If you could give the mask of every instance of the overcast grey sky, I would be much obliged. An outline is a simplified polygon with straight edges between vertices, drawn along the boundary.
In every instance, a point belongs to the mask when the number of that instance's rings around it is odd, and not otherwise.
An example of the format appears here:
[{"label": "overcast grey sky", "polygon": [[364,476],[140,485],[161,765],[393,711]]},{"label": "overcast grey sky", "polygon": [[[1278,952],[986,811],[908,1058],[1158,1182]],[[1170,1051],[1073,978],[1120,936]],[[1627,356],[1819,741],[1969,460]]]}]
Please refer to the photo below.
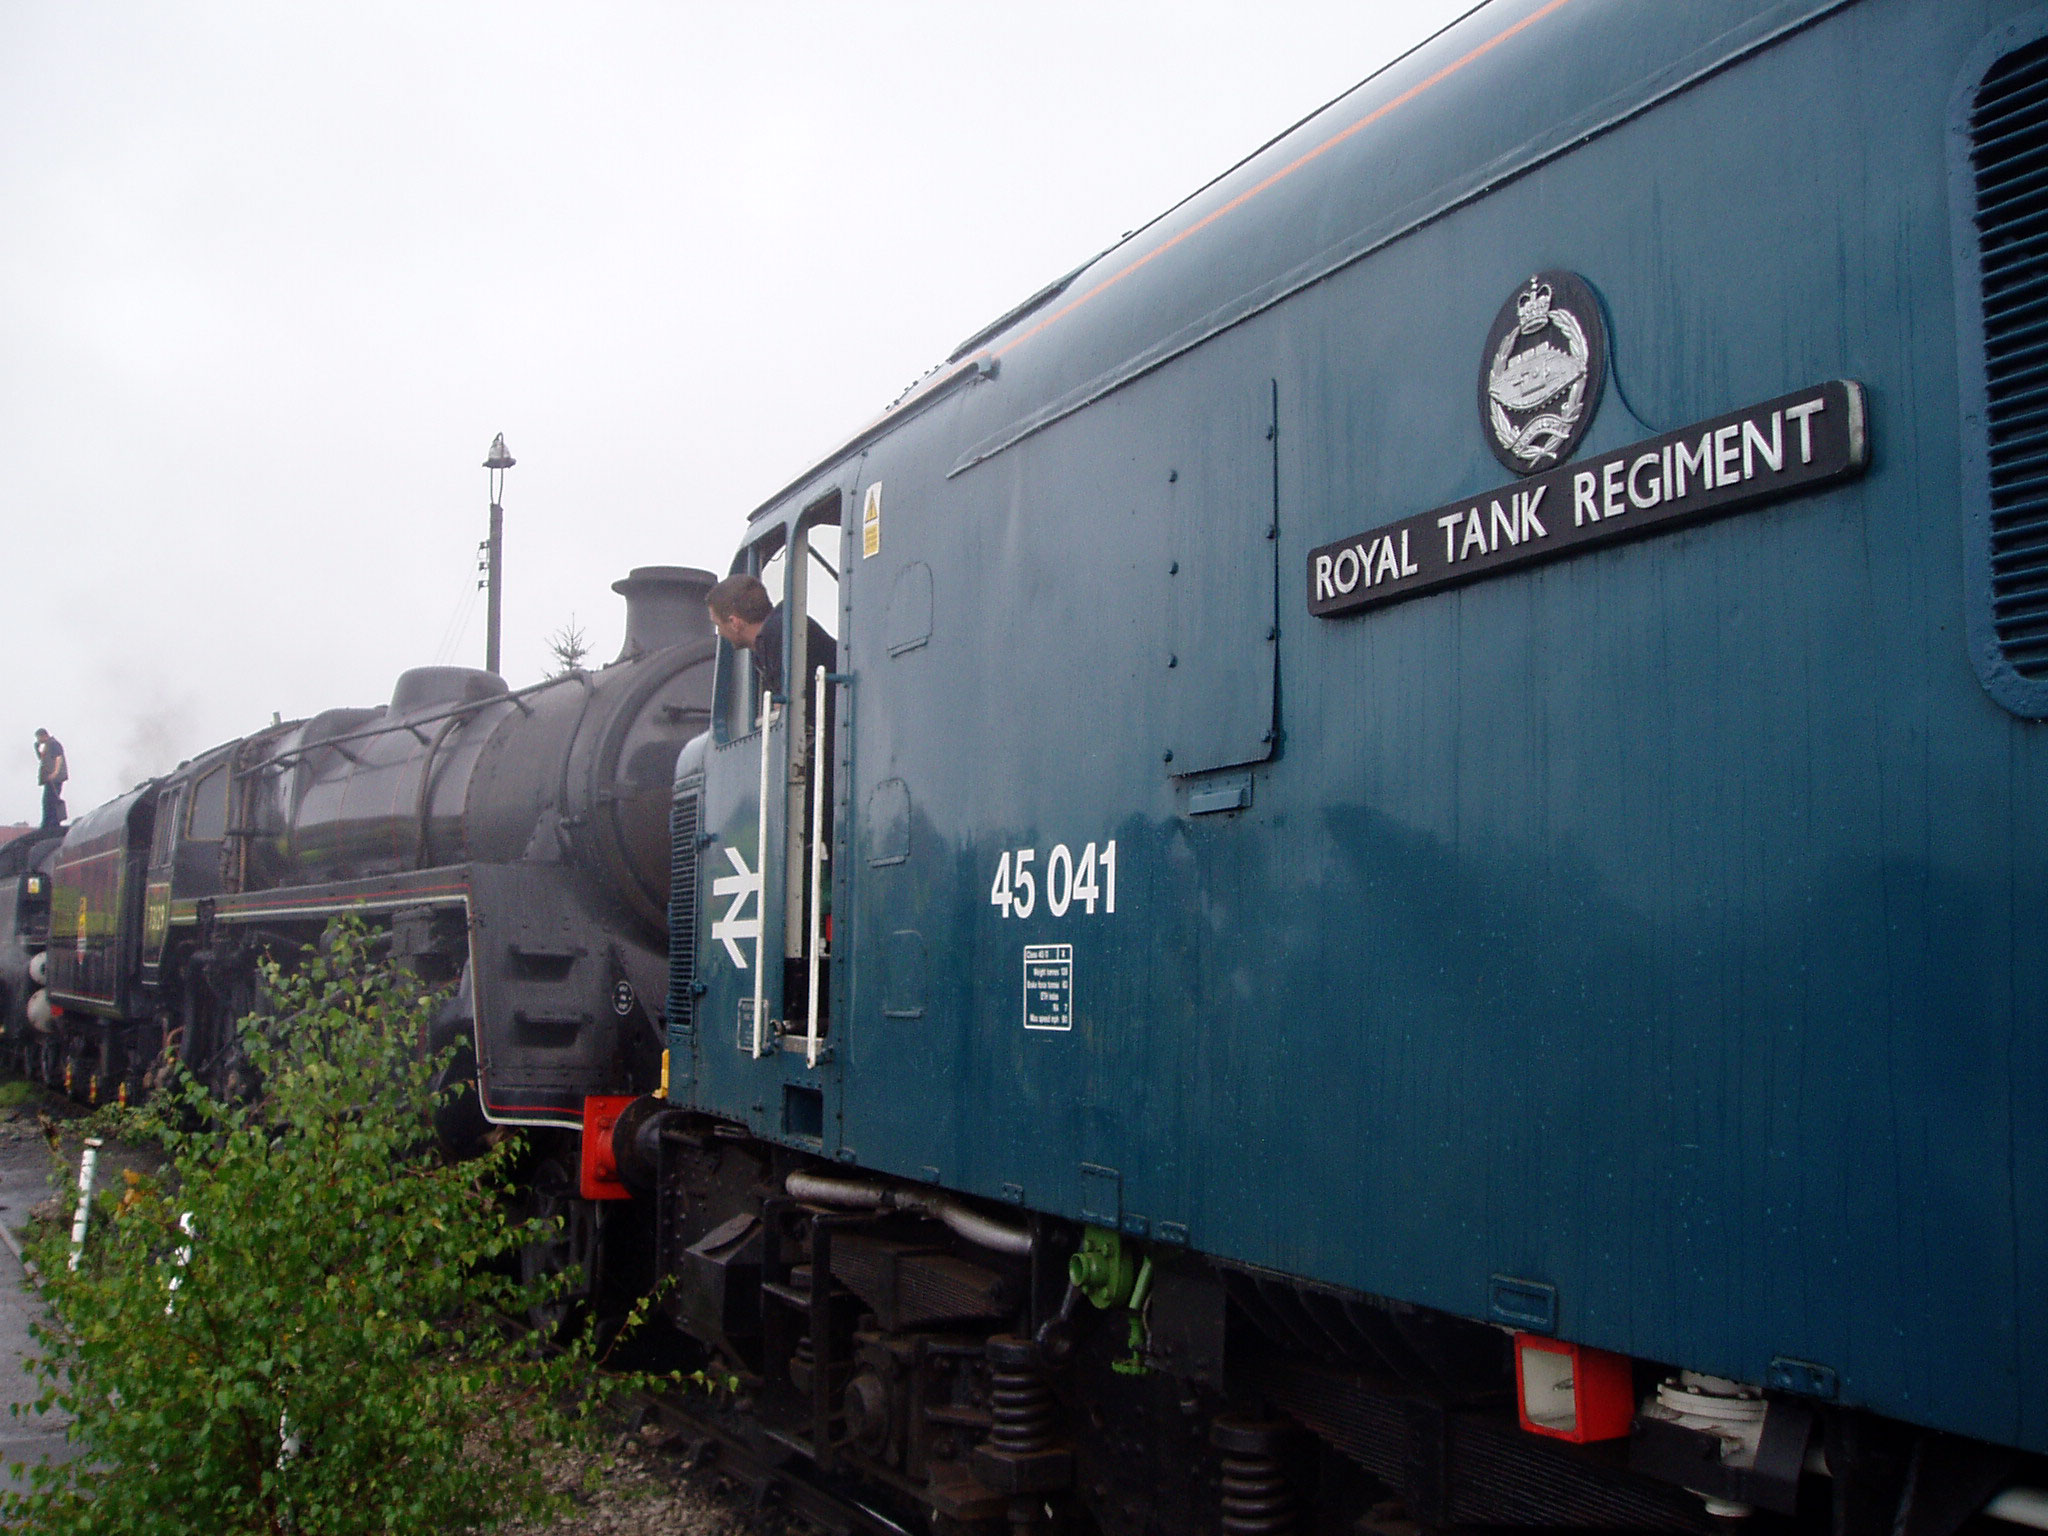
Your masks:
[{"label": "overcast grey sky", "polygon": [[331,705],[380,703],[403,667],[442,659],[482,665],[484,622],[473,568],[489,500],[481,459],[499,430],[520,462],[507,476],[506,673],[518,685],[546,672],[548,635],[575,615],[602,661],[620,645],[623,609],[608,584],[636,564],[726,565],[746,512],[986,321],[1137,226],[1466,8],[1472,0],[934,3],[259,4],[6,0],[0,7],[0,464],[14,642],[0,687],[0,823],[36,817],[31,731],[47,724],[71,749],[74,815],[209,744]]}]

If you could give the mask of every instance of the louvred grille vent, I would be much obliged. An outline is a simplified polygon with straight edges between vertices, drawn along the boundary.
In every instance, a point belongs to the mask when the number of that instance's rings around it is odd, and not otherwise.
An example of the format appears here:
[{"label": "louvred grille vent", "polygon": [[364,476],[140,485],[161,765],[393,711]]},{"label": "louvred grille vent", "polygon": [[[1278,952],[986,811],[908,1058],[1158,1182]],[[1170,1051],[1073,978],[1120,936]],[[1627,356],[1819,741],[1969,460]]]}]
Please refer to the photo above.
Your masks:
[{"label": "louvred grille vent", "polygon": [[1987,74],[1975,100],[1970,126],[1983,301],[1990,499],[1993,627],[2006,660],[2021,677],[2048,680],[2048,39],[2009,54]]},{"label": "louvred grille vent", "polygon": [[671,1027],[689,1027],[694,1017],[694,966],[697,913],[697,876],[701,794],[697,783],[682,786],[672,804],[670,820],[671,860],[669,893],[669,976],[667,1020]]}]

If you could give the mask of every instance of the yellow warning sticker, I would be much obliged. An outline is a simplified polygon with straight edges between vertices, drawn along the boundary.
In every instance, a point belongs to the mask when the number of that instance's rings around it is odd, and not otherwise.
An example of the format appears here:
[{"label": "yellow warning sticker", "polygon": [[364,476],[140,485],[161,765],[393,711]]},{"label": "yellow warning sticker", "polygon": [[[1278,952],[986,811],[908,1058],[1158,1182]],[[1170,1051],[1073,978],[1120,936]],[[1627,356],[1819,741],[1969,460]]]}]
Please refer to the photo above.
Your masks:
[{"label": "yellow warning sticker", "polygon": [[862,520],[862,558],[871,558],[880,552],[881,540],[882,483],[878,481],[867,487],[864,497]]}]

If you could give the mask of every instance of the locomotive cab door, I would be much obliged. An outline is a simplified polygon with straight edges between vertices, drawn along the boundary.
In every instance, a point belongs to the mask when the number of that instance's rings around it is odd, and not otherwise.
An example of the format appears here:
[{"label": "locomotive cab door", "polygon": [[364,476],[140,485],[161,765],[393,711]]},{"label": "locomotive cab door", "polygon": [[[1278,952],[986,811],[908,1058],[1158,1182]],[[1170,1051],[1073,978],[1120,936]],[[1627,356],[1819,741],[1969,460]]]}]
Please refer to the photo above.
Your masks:
[{"label": "locomotive cab door", "polygon": [[794,532],[787,568],[787,614],[803,616],[784,623],[789,731],[784,813],[783,930],[788,1033],[800,1039],[806,1067],[814,1070],[826,1052],[831,1020],[830,951],[834,740],[838,614],[839,499],[835,494],[807,511]]},{"label": "locomotive cab door", "polygon": [[224,753],[209,765],[202,760],[190,777],[166,787],[157,801],[154,833],[148,854],[141,947],[141,973],[146,983],[157,983],[166,954],[175,903],[219,895],[223,888],[224,850],[229,833],[232,756]]},{"label": "locomotive cab door", "polygon": [[824,1148],[828,1134],[825,1101],[828,1081],[837,1082],[830,1037],[830,849],[835,820],[831,803],[838,584],[840,497],[835,491],[785,524],[764,528],[742,551],[732,569],[760,577],[778,611],[779,665],[763,668],[759,651],[721,641],[716,672],[713,728],[703,788],[698,978],[702,991],[696,1012],[695,1099],[703,1108],[746,1119],[759,1134]]}]

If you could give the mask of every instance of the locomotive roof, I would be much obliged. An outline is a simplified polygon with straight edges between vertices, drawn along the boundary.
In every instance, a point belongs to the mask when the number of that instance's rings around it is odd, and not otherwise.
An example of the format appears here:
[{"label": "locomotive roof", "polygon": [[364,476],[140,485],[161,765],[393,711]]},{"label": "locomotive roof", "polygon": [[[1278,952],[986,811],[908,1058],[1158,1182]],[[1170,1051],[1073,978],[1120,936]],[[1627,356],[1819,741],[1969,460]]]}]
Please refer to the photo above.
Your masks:
[{"label": "locomotive roof", "polygon": [[1490,0],[1317,111],[1122,241],[986,327],[875,419],[754,511],[757,518],[936,401],[971,385],[962,412],[968,446],[952,470],[958,473],[1321,279],[1599,134],[1850,0],[1722,0],[1704,5],[1644,7],[1632,0]]}]

